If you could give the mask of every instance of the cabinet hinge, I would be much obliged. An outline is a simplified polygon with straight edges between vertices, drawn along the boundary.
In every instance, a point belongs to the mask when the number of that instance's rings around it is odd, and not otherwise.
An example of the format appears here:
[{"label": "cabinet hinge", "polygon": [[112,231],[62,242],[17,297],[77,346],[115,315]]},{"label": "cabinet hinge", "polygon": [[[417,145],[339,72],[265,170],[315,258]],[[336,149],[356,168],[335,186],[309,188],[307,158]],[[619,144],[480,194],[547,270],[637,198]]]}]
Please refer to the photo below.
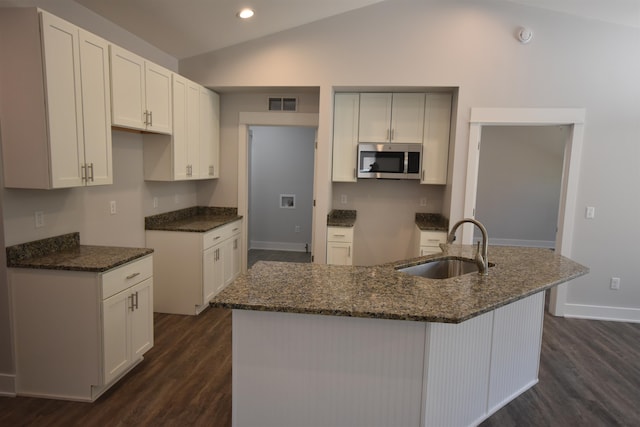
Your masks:
[{"label": "cabinet hinge", "polygon": [[314,198],[313,203],[313,207],[317,206],[316,205],[316,202]]},{"label": "cabinet hinge", "polygon": [[312,254],[311,258],[311,262],[314,262],[314,257]]}]

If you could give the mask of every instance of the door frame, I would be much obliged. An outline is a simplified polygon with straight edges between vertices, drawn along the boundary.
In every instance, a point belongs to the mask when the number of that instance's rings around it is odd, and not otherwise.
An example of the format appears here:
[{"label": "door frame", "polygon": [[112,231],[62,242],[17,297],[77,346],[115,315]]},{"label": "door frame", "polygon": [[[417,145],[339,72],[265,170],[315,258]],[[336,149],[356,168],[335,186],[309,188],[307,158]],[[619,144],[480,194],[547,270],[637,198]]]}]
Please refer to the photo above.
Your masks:
[{"label": "door frame", "polygon": [[[319,118],[319,114],[315,113],[295,113],[273,112],[239,112],[238,140],[238,215],[243,216],[242,227],[242,271],[246,273],[247,267],[248,235],[248,192],[249,194],[248,160],[249,126],[282,126],[311,127],[318,128]],[[311,249],[315,238],[315,232],[316,210],[312,210],[312,236]],[[314,171],[314,193],[313,197],[315,201],[317,174],[317,167]],[[314,152],[314,163],[315,165],[317,154],[317,149]]]},{"label": "door frame", "polygon": [[[556,235],[556,252],[567,257],[571,257],[578,188],[579,174],[584,135],[585,108],[471,108],[466,180],[463,213],[465,218],[474,218],[477,192],[481,133],[483,126],[498,126],[567,125],[571,126],[571,131],[565,144],[558,219],[558,231]],[[567,282],[551,289],[549,311],[555,316],[564,316],[567,297]],[[473,230],[470,225],[463,226],[462,243],[472,244]]]}]

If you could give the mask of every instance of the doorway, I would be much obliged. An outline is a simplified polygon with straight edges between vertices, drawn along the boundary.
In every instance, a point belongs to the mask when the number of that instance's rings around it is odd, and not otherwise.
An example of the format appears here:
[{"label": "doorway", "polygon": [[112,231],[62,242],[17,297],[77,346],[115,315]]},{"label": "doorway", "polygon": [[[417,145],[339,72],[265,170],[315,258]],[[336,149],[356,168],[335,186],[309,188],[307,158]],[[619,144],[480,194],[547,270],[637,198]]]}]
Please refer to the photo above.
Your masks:
[{"label": "doorway", "polygon": [[[475,218],[484,224],[491,236],[491,245],[501,245],[539,247],[553,249],[555,248],[565,143],[571,130],[569,126],[484,126],[482,130],[478,176],[476,210]],[[474,242],[480,238],[479,231],[475,229]]]},{"label": "doorway", "polygon": [[310,252],[312,235],[313,194],[315,139],[315,129],[307,127],[281,126],[250,126],[248,137],[249,186],[248,193],[249,202],[248,211],[248,268],[259,260],[298,262],[311,262]]},{"label": "doorway", "polygon": [[[251,220],[249,213],[249,130],[250,126],[297,126],[318,129],[318,113],[252,112],[239,112],[238,139],[238,214],[244,218],[242,226],[243,248],[249,248],[248,231],[248,224]],[[313,248],[313,242],[315,238],[314,232],[317,219],[315,209],[313,209],[312,218],[312,235],[310,248]],[[245,273],[248,265],[248,251],[244,250],[242,254],[243,258],[241,264]],[[315,198],[317,179],[314,165],[314,188],[313,193]],[[318,157],[314,155],[314,164]]]},{"label": "doorway", "polygon": [[[569,126],[570,130],[565,143],[562,178],[558,216],[558,227],[555,244],[556,252],[567,257],[571,256],[580,164],[583,142],[585,109],[570,108],[472,108],[471,111],[467,160],[467,169],[463,213],[464,217],[475,217],[481,136],[483,126],[519,126],[564,125]],[[553,315],[564,316],[567,296],[567,282],[551,289],[549,310]],[[472,243],[473,232],[471,227],[463,227],[462,242],[468,244]]]}]

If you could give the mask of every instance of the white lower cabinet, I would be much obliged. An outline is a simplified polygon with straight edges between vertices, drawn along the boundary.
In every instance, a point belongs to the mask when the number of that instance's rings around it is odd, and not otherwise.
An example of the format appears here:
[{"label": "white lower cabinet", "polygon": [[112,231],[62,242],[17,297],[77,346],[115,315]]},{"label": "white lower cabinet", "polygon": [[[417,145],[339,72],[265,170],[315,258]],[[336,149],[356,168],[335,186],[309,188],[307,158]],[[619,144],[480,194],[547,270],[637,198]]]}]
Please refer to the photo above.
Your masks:
[{"label": "white lower cabinet", "polygon": [[327,236],[327,264],[342,265],[353,265],[353,227],[328,227]]},{"label": "white lower cabinet", "polygon": [[103,273],[75,271],[9,268],[9,278],[12,300],[16,371],[16,394],[21,395],[87,401],[93,401],[144,358],[143,354],[153,346],[153,257],[149,255]]},{"label": "white lower cabinet", "polygon": [[446,243],[447,235],[446,231],[424,231],[416,227],[418,235],[418,256],[423,256],[432,254],[436,254],[442,252],[440,245],[442,243]]},{"label": "white lower cabinet", "polygon": [[177,314],[197,315],[207,307],[210,300],[240,274],[242,254],[241,219],[204,233],[151,230],[146,230],[146,246],[153,248],[156,261],[154,268],[155,283],[153,308],[157,312]]}]

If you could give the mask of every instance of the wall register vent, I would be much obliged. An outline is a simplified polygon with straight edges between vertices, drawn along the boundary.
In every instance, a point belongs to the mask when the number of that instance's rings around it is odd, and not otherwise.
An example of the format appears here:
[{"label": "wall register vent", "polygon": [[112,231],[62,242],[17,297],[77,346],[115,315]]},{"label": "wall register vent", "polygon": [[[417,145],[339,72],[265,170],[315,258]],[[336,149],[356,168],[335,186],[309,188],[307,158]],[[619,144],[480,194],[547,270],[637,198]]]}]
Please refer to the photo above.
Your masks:
[{"label": "wall register vent", "polygon": [[291,97],[268,97],[268,111],[290,111],[294,112],[297,111],[297,98]]}]

